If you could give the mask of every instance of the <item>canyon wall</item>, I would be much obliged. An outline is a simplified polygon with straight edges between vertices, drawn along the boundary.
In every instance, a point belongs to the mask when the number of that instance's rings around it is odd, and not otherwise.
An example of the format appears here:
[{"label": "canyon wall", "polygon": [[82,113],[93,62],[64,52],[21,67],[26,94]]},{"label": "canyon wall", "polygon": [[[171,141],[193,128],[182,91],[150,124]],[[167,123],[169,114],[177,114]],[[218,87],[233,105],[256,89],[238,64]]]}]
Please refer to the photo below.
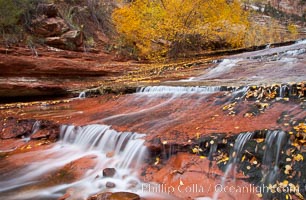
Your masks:
[{"label": "canyon wall", "polygon": [[290,14],[294,14],[300,16],[301,16],[305,15],[306,11],[306,4],[305,0],[268,0],[268,3],[273,7],[286,13]]}]

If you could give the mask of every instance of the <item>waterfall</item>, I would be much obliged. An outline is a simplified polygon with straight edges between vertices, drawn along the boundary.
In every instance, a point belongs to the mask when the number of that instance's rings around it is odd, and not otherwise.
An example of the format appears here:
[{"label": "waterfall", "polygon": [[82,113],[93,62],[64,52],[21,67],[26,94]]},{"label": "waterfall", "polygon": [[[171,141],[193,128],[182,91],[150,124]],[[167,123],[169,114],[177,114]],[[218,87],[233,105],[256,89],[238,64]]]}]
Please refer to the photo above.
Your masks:
[{"label": "waterfall", "polygon": [[140,161],[144,151],[145,151],[145,147],[143,145],[144,141],[142,138],[146,135],[129,132],[118,132],[112,129],[108,126],[102,125],[89,125],[84,127],[66,126],[61,126],[61,136],[63,144],[72,144],[84,149],[86,151],[98,151],[104,154],[110,152],[114,152],[116,156],[121,157],[119,162],[113,167],[129,168],[132,162],[136,160]]},{"label": "waterfall", "polygon": [[279,92],[279,98],[283,98],[287,96],[288,96],[289,91],[288,93],[289,89],[287,85],[282,85],[281,87],[280,85]]},{"label": "waterfall", "polygon": [[26,142],[30,141],[31,137],[31,135],[32,135],[37,132],[40,128],[41,124],[41,121],[35,121],[35,122],[32,127],[31,133],[30,134],[23,137],[22,140]]},{"label": "waterfall", "polygon": [[203,75],[197,77],[193,77],[186,80],[184,81],[198,81],[208,79],[217,78],[217,77],[227,73],[231,71],[233,67],[234,68],[235,68],[239,62],[243,60],[244,59],[223,59],[218,65],[212,68],[207,69]]},{"label": "waterfall", "polygon": [[158,94],[208,94],[218,92],[222,89],[221,88],[220,86],[200,86],[186,87],[166,86],[149,86],[145,87],[142,87],[137,89],[137,93],[140,94],[148,94],[146,95],[153,94],[151,95]]},{"label": "waterfall", "polygon": [[[137,177],[137,170],[145,157],[147,151],[144,145],[144,134],[133,133],[129,132],[118,132],[105,125],[90,125],[79,127],[77,126],[65,125],[61,127],[60,140],[50,149],[40,151],[36,154],[45,158],[32,163],[4,180],[0,180],[0,196],[8,200],[43,199],[56,199],[62,196],[68,188],[73,188],[78,191],[76,195],[82,195],[70,198],[78,199],[86,199],[89,195],[105,191],[125,191],[136,190],[140,188],[140,181]],[[86,170],[81,178],[71,183],[65,183],[54,185],[45,183],[44,177],[57,171],[74,162],[89,157],[95,162],[94,166]],[[117,171],[113,177],[103,177],[102,172],[104,168],[113,168]],[[116,186],[113,188],[107,188],[106,185],[109,181]],[[32,188],[27,191],[27,187]]]},{"label": "waterfall", "polygon": [[281,151],[283,145],[286,140],[286,133],[283,131],[268,131],[266,137],[266,147],[263,159],[263,165],[267,166],[268,168],[264,173],[264,182],[271,183],[273,183],[277,177],[277,174],[279,170],[279,159]]},{"label": "waterfall", "polygon": [[205,74],[205,77],[209,78],[214,77],[217,75],[219,75],[229,71],[231,69],[236,66],[236,64],[242,60],[243,59],[225,59],[220,63],[219,63],[217,67],[214,68],[207,72],[207,74]]},{"label": "waterfall", "polygon": [[[243,154],[243,149],[247,141],[249,141],[253,135],[253,133],[251,132],[245,132],[247,133],[243,133],[239,134],[235,141],[234,148],[233,146],[233,151],[230,156],[229,162],[227,166],[223,178],[222,176],[221,183],[222,187],[225,186],[226,182],[227,179],[230,174],[230,172],[233,172],[234,174],[233,178],[235,179],[236,166],[239,162],[241,157],[242,152]],[[214,195],[213,196],[213,200],[217,200],[219,196],[220,192],[221,191],[215,191]]]},{"label": "waterfall", "polygon": [[81,99],[86,98],[86,92],[84,91],[82,92],[80,92],[78,98]]}]

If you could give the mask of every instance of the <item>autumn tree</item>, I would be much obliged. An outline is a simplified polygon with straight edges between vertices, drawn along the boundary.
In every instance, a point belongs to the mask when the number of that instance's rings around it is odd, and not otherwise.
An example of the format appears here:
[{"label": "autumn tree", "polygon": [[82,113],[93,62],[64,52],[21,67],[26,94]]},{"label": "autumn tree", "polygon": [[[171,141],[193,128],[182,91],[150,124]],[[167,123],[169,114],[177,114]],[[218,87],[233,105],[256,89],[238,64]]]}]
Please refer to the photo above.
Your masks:
[{"label": "autumn tree", "polygon": [[247,13],[241,7],[240,3],[236,0],[226,1],[228,0],[136,0],[125,4],[114,11],[112,17],[119,33],[123,35],[126,44],[134,45],[142,56],[153,57],[164,55],[170,52],[174,54],[187,50],[195,50],[222,47],[237,47],[243,44],[244,36],[248,26]]}]

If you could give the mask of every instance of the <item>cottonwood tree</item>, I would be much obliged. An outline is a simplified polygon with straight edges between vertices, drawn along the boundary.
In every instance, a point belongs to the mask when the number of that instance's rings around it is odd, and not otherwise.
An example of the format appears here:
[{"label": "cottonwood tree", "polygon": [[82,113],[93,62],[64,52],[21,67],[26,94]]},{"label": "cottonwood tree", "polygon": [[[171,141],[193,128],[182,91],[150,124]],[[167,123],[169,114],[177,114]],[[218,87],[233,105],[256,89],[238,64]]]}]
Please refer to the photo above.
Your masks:
[{"label": "cottonwood tree", "polygon": [[133,45],[137,48],[141,56],[154,57],[164,55],[170,52],[175,52],[185,50],[193,50],[196,46],[196,50],[223,47],[240,47],[244,42],[244,37],[249,25],[247,17],[249,15],[242,9],[239,1],[235,0],[227,1],[229,0],[134,0],[121,6],[114,11],[112,17],[119,33],[123,35],[126,43]]}]

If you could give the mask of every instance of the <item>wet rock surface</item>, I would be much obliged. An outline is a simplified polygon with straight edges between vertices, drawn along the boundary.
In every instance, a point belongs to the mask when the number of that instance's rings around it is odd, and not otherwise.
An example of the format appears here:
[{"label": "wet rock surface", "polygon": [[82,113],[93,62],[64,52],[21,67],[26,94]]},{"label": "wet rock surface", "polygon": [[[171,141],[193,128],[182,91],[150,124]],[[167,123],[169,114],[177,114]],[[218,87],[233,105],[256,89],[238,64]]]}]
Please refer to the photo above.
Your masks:
[{"label": "wet rock surface", "polygon": [[111,182],[107,182],[106,185],[107,188],[115,188],[116,186],[116,184]]},{"label": "wet rock surface", "polygon": [[115,193],[114,192],[111,196],[110,194],[109,200],[140,200],[140,199],[139,195],[131,193],[125,192],[119,192]]},{"label": "wet rock surface", "polygon": [[106,177],[113,177],[115,175],[116,171],[114,168],[107,168],[103,169],[103,176]]},{"label": "wet rock surface", "polygon": [[133,193],[125,192],[117,192],[115,193],[103,193],[91,196],[86,200],[140,200],[140,199],[139,195]]},{"label": "wet rock surface", "polygon": [[88,198],[87,200],[108,200],[109,198],[109,197],[113,194],[109,192],[107,193],[102,193],[94,195]]},{"label": "wet rock surface", "polygon": [[[39,121],[32,119],[25,119],[21,120],[11,117],[7,117],[9,118],[3,118],[1,121],[0,128],[1,130],[0,135],[1,139],[23,138],[27,137],[33,139],[42,139],[40,138],[51,139],[55,140],[58,138],[59,134],[59,125],[49,121],[45,120]],[[39,127],[37,127],[37,131],[34,123],[39,123]]]},{"label": "wet rock surface", "polygon": [[[223,186],[221,180],[223,173],[218,167],[215,161],[211,161],[205,157],[180,152],[177,155],[173,156],[164,164],[160,163],[147,169],[145,178],[149,183],[144,186],[144,190],[163,190],[168,193],[175,196],[180,199],[187,199],[197,197],[213,197],[215,192],[222,187],[225,188],[228,186],[245,188],[249,184],[243,179],[247,178],[241,174],[236,176],[236,181],[232,182],[229,178]],[[238,191],[231,192],[222,191],[218,199],[228,199],[232,198],[235,199],[239,198],[250,199],[259,199],[256,194],[251,192],[242,193]],[[150,183],[152,181],[163,184],[161,189],[158,184]]]},{"label": "wet rock surface", "polygon": [[[62,97],[72,95],[76,96],[83,90],[93,91],[93,96],[103,94],[106,87],[106,92],[123,93],[131,90],[135,91],[136,87],[148,85],[162,85],[183,86],[221,86],[264,85],[281,84],[291,82],[300,82],[304,81],[303,77],[305,46],[304,42],[294,43],[290,42],[291,46],[284,47],[276,44],[277,48],[265,49],[255,53],[243,53],[236,56],[231,56],[225,57],[217,53],[201,58],[195,60],[179,61],[167,64],[160,63],[154,64],[131,61],[120,62],[115,55],[110,54],[103,52],[76,52],[63,50],[50,47],[38,47],[34,49],[21,47],[0,48],[0,65],[1,69],[0,78],[0,96],[5,97],[13,97],[5,101],[15,102],[14,97],[22,97],[19,101],[28,97],[34,97],[39,100],[44,96],[50,98],[51,95]],[[231,67],[213,76],[210,74],[217,72],[213,68],[220,69],[227,61]],[[70,35],[76,35],[75,30],[71,30]],[[290,68],[286,67],[287,60],[291,64]],[[209,76],[201,76],[198,74],[209,74]],[[246,49],[237,52],[250,51]],[[191,82],[189,77],[193,77]],[[273,70],[278,67],[277,71]]]},{"label": "wet rock surface", "polygon": [[[127,87],[129,92],[113,92],[105,86],[85,91],[85,98],[74,98],[61,100],[5,104],[0,104],[0,133],[0,161],[1,181],[12,175],[9,169],[16,168],[16,172],[35,162],[42,162],[47,158],[54,159],[59,150],[51,148],[54,145],[69,152],[74,145],[82,145],[74,150],[73,155],[78,155],[80,149],[95,149],[101,141],[98,136],[101,132],[95,130],[107,130],[116,135],[121,130],[123,135],[129,132],[144,133],[149,156],[145,158],[145,163],[138,172],[142,182],[138,180],[127,181],[129,185],[134,185],[130,189],[136,193],[146,191],[165,195],[159,199],[184,199],[216,197],[220,199],[257,199],[261,197],[265,199],[281,199],[300,198],[306,195],[304,187],[305,181],[305,126],[306,122],[305,101],[305,85],[303,71],[304,53],[299,54],[292,66],[294,75],[282,74],[285,65],[281,66],[275,76],[271,71],[266,73],[272,76],[271,80],[256,78],[246,81],[250,76],[249,69],[254,73],[261,73],[261,64],[250,65],[250,60],[236,62],[226,74],[217,71],[208,72],[217,68],[222,61],[216,64],[209,63],[216,68],[210,69],[199,79],[206,79],[208,73],[217,77],[208,77],[212,85],[219,83],[213,87],[200,86],[209,80],[194,80],[156,83],[156,87],[152,86],[135,89],[133,83]],[[75,157],[67,163],[59,164],[53,172],[44,174],[42,187],[73,183],[85,177],[96,167],[99,160],[112,160],[117,158],[121,149],[126,148],[127,138],[116,141],[122,145],[120,150],[109,149],[98,160],[95,154],[82,153],[80,157]],[[113,178],[115,170],[106,166],[98,168],[100,174],[90,179],[95,186],[117,190],[120,184],[106,178]],[[137,194],[111,192],[103,193],[96,192],[88,199],[141,199]],[[63,124],[72,124],[76,126],[67,126],[65,130],[70,132],[64,140],[70,144],[65,147],[50,142],[59,138],[59,126]],[[60,193],[73,198],[83,193],[77,187]],[[265,64],[270,64],[269,70],[275,70],[274,61],[269,61],[273,56],[261,56]],[[75,141],[77,133],[87,133],[89,137]],[[268,188],[268,192],[257,191],[255,187],[264,185]],[[158,74],[155,78],[168,72],[158,72],[159,68],[153,68],[152,74]],[[41,149],[55,151],[48,155],[48,151],[41,153]],[[91,140],[91,134],[97,134],[97,139]],[[30,190],[31,186],[26,186],[22,190]],[[96,92],[104,95],[95,98]],[[251,188],[247,193],[241,188]],[[287,83],[293,79],[300,82]],[[233,193],[226,190],[230,188],[234,188]],[[224,190],[216,193],[221,186]],[[101,125],[111,126],[111,130]],[[147,199],[158,199],[158,197],[150,197]],[[88,129],[93,132],[81,132]],[[121,178],[127,180],[127,174]],[[240,76],[239,80],[231,79]],[[181,77],[189,73],[185,71]],[[33,186],[36,190],[41,187]],[[250,85],[241,83],[255,83]],[[245,70],[244,65],[250,68]],[[67,160],[72,156],[67,155]],[[249,54],[245,57],[253,57]],[[275,84],[267,84],[275,81]]]},{"label": "wet rock surface", "polygon": [[[52,121],[64,124],[74,123],[80,125],[91,123],[109,124],[117,130],[147,133],[146,142],[150,152],[150,158],[142,173],[142,178],[145,183],[155,182],[177,188],[183,183],[181,187],[189,191],[191,187],[198,192],[181,192],[177,189],[170,195],[183,199],[205,196],[212,197],[215,193],[215,188],[207,192],[207,188],[220,186],[224,173],[233,154],[233,147],[238,134],[252,131],[253,137],[243,147],[239,156],[240,163],[236,166],[240,172],[234,185],[231,181],[234,175],[229,176],[226,185],[236,187],[248,187],[251,183],[255,187],[264,182],[260,182],[268,175],[262,172],[268,172],[265,153],[267,146],[267,136],[275,131],[284,131],[287,143],[282,149],[278,166],[281,171],[271,186],[276,187],[284,187],[283,183],[302,187],[304,174],[300,169],[302,169],[304,155],[303,150],[304,127],[306,114],[303,101],[305,88],[304,83],[292,84],[294,85],[260,86],[254,86],[244,89],[242,93],[233,88],[210,94],[177,94],[173,96],[169,94],[156,95],[142,94],[116,95],[108,94],[97,98],[79,99],[68,101],[62,101],[42,107],[38,104],[20,104],[19,108],[12,105],[4,105],[1,111],[2,115],[6,115],[9,108],[12,116],[26,119],[31,117],[41,121],[47,118]],[[238,191],[234,194],[229,195],[237,198],[244,194],[246,199],[259,197],[254,193],[242,193]],[[286,198],[286,195],[295,196],[304,195],[304,190],[300,189],[298,193],[295,191],[291,193],[282,193],[278,198]],[[228,199],[229,193],[219,193],[220,198]],[[68,165],[76,169],[81,166],[77,160],[75,164]],[[164,123],[161,130],[153,122]],[[79,177],[78,172],[71,171],[74,177]],[[105,156],[112,158],[114,153],[110,152]],[[35,121],[31,121],[28,129],[32,128]],[[201,187],[195,188],[195,183],[202,184]],[[274,161],[275,157],[271,156],[269,163]],[[32,136],[41,135],[39,130]],[[172,119],[180,119],[174,124]],[[109,176],[104,171],[102,176]],[[85,171],[90,166],[84,166]],[[271,153],[277,151],[272,149]],[[10,123],[17,123],[15,120]],[[295,171],[293,175],[288,175]],[[152,185],[151,189],[156,186]]]}]

